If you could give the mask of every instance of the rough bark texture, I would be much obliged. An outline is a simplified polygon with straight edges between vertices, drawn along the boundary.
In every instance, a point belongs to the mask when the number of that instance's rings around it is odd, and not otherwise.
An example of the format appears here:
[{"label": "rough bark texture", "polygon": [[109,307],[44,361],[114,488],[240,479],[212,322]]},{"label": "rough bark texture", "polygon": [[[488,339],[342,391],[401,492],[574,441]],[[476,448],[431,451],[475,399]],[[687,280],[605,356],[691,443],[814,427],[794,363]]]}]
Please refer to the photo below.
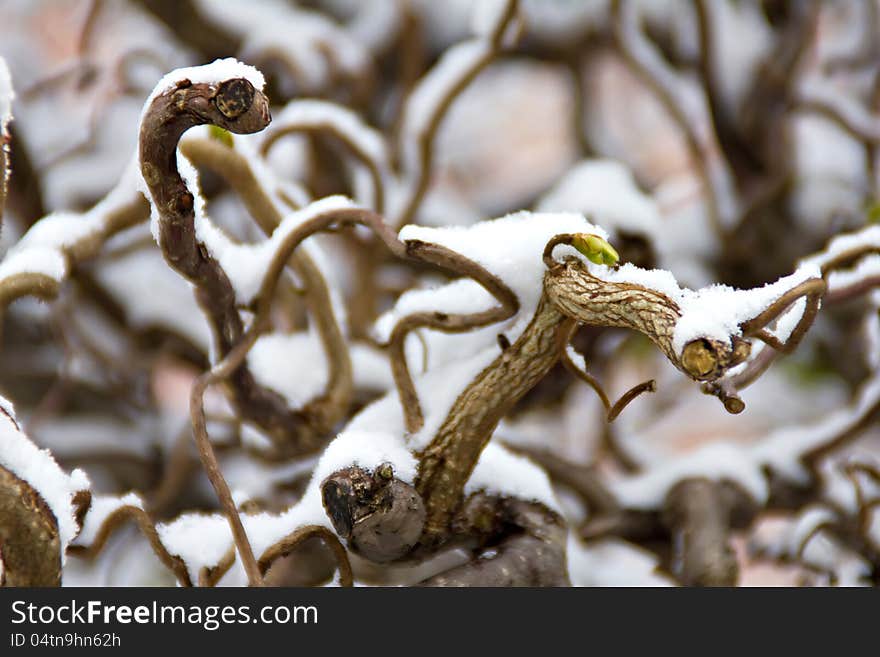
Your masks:
[{"label": "rough bark texture", "polygon": [[458,397],[444,422],[422,455],[416,485],[425,502],[427,517],[422,543],[428,545],[441,541],[448,530],[453,515],[461,503],[465,484],[498,423],[520,398],[538,382],[556,362],[574,325],[543,296],[534,318],[520,338],[510,347],[502,352]]},{"label": "rough bark texture", "polygon": [[526,586],[570,586],[567,572],[566,553],[567,530],[564,521],[541,504],[512,499],[489,498],[478,494],[468,502],[467,507],[495,511],[491,516],[484,516],[491,528],[497,531],[500,524],[501,540],[493,544],[474,560],[425,580],[422,586],[478,586],[501,587]]},{"label": "rough bark texture", "polygon": [[583,324],[628,328],[641,332],[651,339],[670,360],[676,363],[679,357],[672,349],[672,338],[676,323],[681,313],[676,303],[660,293],[634,284],[622,283],[610,283],[591,275],[580,261],[571,259],[550,269],[545,276],[545,291],[559,311]]},{"label": "rough bark texture", "polygon": [[421,535],[425,517],[425,510],[420,496],[412,486],[395,478],[390,463],[378,467],[374,474],[358,467],[351,467],[334,473],[322,483],[322,498],[324,506],[339,536],[347,541],[351,550],[357,554],[377,563],[394,561],[409,553]]},{"label": "rough bark texture", "polygon": [[0,552],[3,562],[1,585],[6,586],[59,586],[61,582],[61,556],[57,522],[53,514],[42,498],[31,486],[8,470],[0,466]]}]

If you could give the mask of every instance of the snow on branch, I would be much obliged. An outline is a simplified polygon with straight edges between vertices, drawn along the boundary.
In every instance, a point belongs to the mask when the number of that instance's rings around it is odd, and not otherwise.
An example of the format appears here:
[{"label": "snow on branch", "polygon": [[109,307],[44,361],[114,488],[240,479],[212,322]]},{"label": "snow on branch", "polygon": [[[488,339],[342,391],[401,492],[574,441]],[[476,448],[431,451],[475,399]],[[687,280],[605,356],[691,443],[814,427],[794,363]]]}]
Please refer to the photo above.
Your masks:
[{"label": "snow on branch", "polygon": [[45,299],[54,298],[73,264],[95,257],[108,237],[147,219],[147,204],[138,190],[137,162],[132,160],[116,187],[100,202],[85,213],[58,212],[46,216],[34,224],[5,256],[0,264],[0,299],[4,305],[24,295],[33,295]]},{"label": "snow on branch", "polygon": [[0,543],[2,547],[3,573],[6,583],[17,586],[59,585],[67,547],[80,531],[81,520],[90,498],[90,483],[85,473],[78,469],[68,473],[62,470],[49,452],[38,448],[20,429],[11,404],[4,399],[0,416],[0,509],[4,521],[0,526]]},{"label": "snow on branch", "polygon": [[[18,403],[31,443],[8,407],[0,419],[0,584],[129,581],[182,585],[729,585],[748,581],[755,557],[791,562],[833,584],[876,583],[880,558],[880,477],[871,430],[880,410],[880,232],[872,222],[878,210],[877,49],[869,38],[880,14],[871,4],[808,3],[482,0],[473,4],[398,1],[225,3],[199,0],[180,4],[148,2],[142,11],[93,3],[76,35],[76,63],[20,92],[11,132],[12,77],[25,79],[60,56],[30,26],[44,9],[21,6],[0,29],[8,55],[0,64],[0,203],[7,200],[0,273],[4,350],[0,384]],[[771,514],[788,516],[781,534],[748,556],[740,549]],[[739,392],[797,349],[764,380],[747,413]],[[152,35],[134,52],[121,25]],[[86,127],[59,170],[58,150]],[[466,113],[450,111],[465,92],[475,94]],[[75,183],[82,201],[61,206]],[[193,57],[233,56],[193,67]],[[9,302],[29,295],[55,303]]]},{"label": "snow on branch", "polygon": [[7,193],[10,171],[10,145],[11,137],[9,131],[9,125],[12,119],[12,103],[15,97],[12,85],[11,75],[4,58],[0,57],[0,220],[2,220]]}]

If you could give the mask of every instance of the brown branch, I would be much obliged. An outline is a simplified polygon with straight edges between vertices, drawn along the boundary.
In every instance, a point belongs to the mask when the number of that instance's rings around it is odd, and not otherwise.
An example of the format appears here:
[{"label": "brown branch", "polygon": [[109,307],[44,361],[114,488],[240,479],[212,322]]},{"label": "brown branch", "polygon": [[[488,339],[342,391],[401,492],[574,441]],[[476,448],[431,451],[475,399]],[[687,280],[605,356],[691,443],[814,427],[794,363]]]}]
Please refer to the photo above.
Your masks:
[{"label": "brown branch", "polygon": [[265,575],[274,562],[278,559],[291,553],[305,541],[314,537],[319,537],[332,552],[336,560],[340,578],[340,587],[353,587],[353,577],[351,565],[345,548],[335,534],[325,527],[318,525],[307,525],[297,529],[265,550],[260,558],[259,565],[261,572]]},{"label": "brown branch", "polygon": [[392,371],[404,409],[406,430],[412,433],[419,431],[424,423],[423,413],[405,355],[405,344],[408,334],[420,328],[428,328],[448,333],[458,333],[506,320],[515,315],[519,308],[519,302],[514,292],[500,279],[486,270],[481,265],[439,245],[407,240],[406,245],[409,256],[440,266],[475,280],[499,301],[500,305],[484,311],[470,314],[448,314],[440,312],[425,312],[415,313],[402,318],[396,323],[388,343]]},{"label": "brown branch", "polygon": [[[455,100],[464,90],[498,55],[507,45],[506,39],[509,35],[509,29],[517,19],[518,11],[518,0],[506,0],[504,11],[493,32],[485,38],[489,47],[484,55],[474,61],[471,67],[460,72],[454,84],[450,85],[447,92],[432,109],[423,129],[414,135],[413,146],[417,153],[417,170],[408,173],[414,176],[412,190],[406,203],[393,224],[398,227],[411,223],[428,189],[434,160],[434,142],[439,128],[449,109]],[[410,110],[409,101],[418,90],[418,84],[407,99],[403,115],[404,123]],[[398,131],[402,134],[402,125],[398,125]]]},{"label": "brown branch", "polygon": [[652,379],[641,383],[634,386],[624,393],[612,407],[609,411],[607,417],[608,423],[613,422],[616,418],[630,402],[640,395],[646,392],[656,392],[656,381]]},{"label": "brown branch", "polygon": [[467,563],[424,580],[420,586],[464,587],[469,586],[500,587],[544,586],[555,587],[570,586],[565,557],[567,531],[564,521],[556,514],[539,504],[520,500],[490,498],[482,493],[474,503],[495,510],[495,522],[501,525],[501,539],[495,538],[488,548],[477,558]]},{"label": "brown branch", "polygon": [[463,500],[464,487],[484,448],[501,419],[525,393],[535,385],[559,359],[560,354],[576,326],[575,321],[564,316],[544,293],[529,325],[515,343],[505,350],[460,393],[442,424],[428,446],[421,454],[416,485],[425,502],[427,518],[421,543],[427,547],[443,541],[448,533],[450,521]]},{"label": "brown branch", "polygon": [[[755,337],[767,344],[741,371],[731,376],[704,383],[701,388],[704,393],[718,397],[723,403],[728,411],[735,414],[744,411],[745,405],[737,393],[758,379],[772,364],[781,353],[791,353],[799,344],[815,319],[823,298],[827,298],[826,292],[827,286],[825,280],[816,278],[805,281],[786,292],[758,315],[741,324],[743,337]],[[766,329],[766,325],[775,320],[803,296],[807,299],[804,311],[791,333],[785,341],[781,341]]]},{"label": "brown branch", "polygon": [[[754,336],[760,339],[778,351],[785,353],[789,353],[795,349],[813,322],[818,312],[821,299],[827,288],[825,280],[820,278],[813,278],[805,281],[787,291],[763,311],[754,317],[740,325],[744,337]],[[782,342],[765,330],[766,326],[785,312],[791,305],[802,297],[806,297],[806,306],[802,315],[786,340]]]},{"label": "brown branch", "polygon": [[682,583],[688,586],[735,586],[739,570],[735,555],[729,544],[729,513],[718,484],[707,479],[695,478],[682,480],[669,491],[665,500],[663,513],[665,521],[673,535],[673,543],[676,547],[677,570]]},{"label": "brown branch", "polygon": [[[303,282],[306,302],[314,321],[328,366],[328,376],[324,393],[318,398],[310,401],[303,410],[307,416],[315,418],[315,424],[323,431],[328,431],[342,419],[351,399],[353,386],[351,361],[347,344],[334,314],[328,286],[321,272],[307,252],[300,249],[293,252],[288,264]],[[184,140],[181,145],[182,153],[197,166],[209,168],[223,177],[242,199],[247,209],[265,234],[269,235],[281,224],[283,216],[256,178],[246,157],[215,140]]]},{"label": "brown branch", "polygon": [[607,423],[613,422],[630,402],[643,393],[656,391],[656,382],[652,380],[638,384],[627,391],[612,405],[600,383],[584,369],[577,366],[571,359],[567,351],[562,351],[561,361],[565,367],[579,379],[592,388],[597,394],[605,409]]},{"label": "brown branch", "polygon": [[236,552],[235,548],[231,547],[223,556],[214,567],[206,566],[201,567],[198,574],[198,587],[215,587],[219,581],[229,570],[234,565]]},{"label": "brown branch", "polygon": [[[190,85],[188,80],[181,81],[177,87],[157,96],[142,121],[140,145],[143,175],[160,215],[160,246],[166,259],[175,270],[196,286],[197,299],[214,329],[219,357],[225,358],[244,336],[244,327],[235,302],[235,294],[228,276],[195,236],[194,198],[177,171],[175,155],[177,143],[185,130],[197,124],[211,123],[234,132],[254,132],[267,126],[269,118],[266,98],[244,79],[232,79],[216,88],[206,84]],[[289,409],[282,396],[256,384],[252,374],[243,361],[231,374],[233,402],[242,417],[252,420],[267,434],[282,454],[308,453],[322,445],[326,428],[320,426],[320,418],[302,411]],[[292,232],[295,239],[284,252],[285,261],[274,260],[265,280],[272,281],[271,287],[260,290],[271,293],[286,261],[298,243],[308,235],[300,228]],[[325,218],[325,224],[317,226],[315,231],[338,220],[336,215]],[[230,119],[220,109],[231,110],[238,117]],[[259,303],[269,303],[260,296]]]},{"label": "brown branch", "polygon": [[10,148],[7,154],[10,173],[7,201],[7,206],[13,210],[20,220],[25,228],[29,227],[39,218],[46,215],[39,175],[36,170],[29,147],[19,130],[13,124],[8,126],[9,134],[8,140]]},{"label": "brown branch", "polygon": [[[591,388],[598,396],[605,410],[606,418],[610,412],[612,405],[608,396],[601,385],[599,381],[583,368],[575,364],[566,349],[561,356],[561,361],[566,369]],[[586,357],[584,357],[585,365],[586,367]]]},{"label": "brown branch", "polygon": [[138,4],[150,14],[162,22],[164,26],[179,38],[183,43],[197,51],[202,59],[208,61],[237,54],[242,43],[239,38],[204,17],[199,10],[195,0],[139,0]]},{"label": "brown branch", "polygon": [[61,586],[61,551],[57,521],[53,513],[39,493],[26,482],[0,465],[0,545],[3,577],[0,585],[18,587]]},{"label": "brown branch", "polygon": [[[725,235],[727,231],[722,216],[718,192],[713,181],[709,160],[711,156],[706,145],[701,141],[692,120],[678,99],[675,90],[670,87],[665,76],[655,74],[649,61],[642,56],[642,49],[631,42],[631,37],[641,40],[643,47],[651,47],[641,25],[638,24],[638,9],[632,0],[614,0],[612,4],[613,30],[618,50],[627,66],[654,95],[679,129],[684,139],[689,154],[703,185],[708,201],[710,220],[718,235]],[[677,75],[674,71],[667,70],[669,76]]]},{"label": "brown branch", "polygon": [[338,535],[347,542],[353,552],[376,563],[384,563],[394,561],[408,554],[417,543],[422,532],[425,518],[425,509],[419,494],[412,486],[396,478],[391,463],[378,466],[374,473],[355,466],[334,472],[321,483],[322,503]]},{"label": "brown branch", "polygon": [[153,551],[163,564],[173,572],[182,586],[188,587],[192,585],[186,566],[180,558],[170,554],[160,540],[155,524],[149,514],[139,507],[132,505],[125,505],[116,509],[105,518],[94,539],[90,545],[72,545],[67,548],[68,553],[90,559],[95,558],[102,550],[109,538],[122,526],[129,520],[133,520],[141,532],[147,539]]},{"label": "brown branch", "polygon": [[270,263],[257,296],[258,306],[251,326],[224,358],[208,372],[199,377],[193,386],[190,398],[190,410],[194,435],[204,467],[227,517],[246,572],[252,585],[261,585],[262,578],[230,491],[221,472],[207,433],[203,396],[208,386],[225,379],[241,368],[245,358],[268,322],[272,299],[285,264],[299,244],[309,236],[334,224],[350,222],[362,223],[371,227],[374,231],[390,240],[389,245],[393,250],[400,250],[403,246],[388,230],[381,217],[363,209],[347,209],[327,212],[302,223],[287,235]]},{"label": "brown branch", "polygon": [[277,141],[290,134],[325,135],[332,137],[344,146],[346,150],[350,154],[369,171],[372,183],[375,210],[380,213],[384,212],[385,202],[385,183],[380,165],[352,139],[348,135],[341,131],[331,122],[319,124],[302,124],[290,123],[278,128],[274,128],[261,145],[260,152],[265,157]]}]

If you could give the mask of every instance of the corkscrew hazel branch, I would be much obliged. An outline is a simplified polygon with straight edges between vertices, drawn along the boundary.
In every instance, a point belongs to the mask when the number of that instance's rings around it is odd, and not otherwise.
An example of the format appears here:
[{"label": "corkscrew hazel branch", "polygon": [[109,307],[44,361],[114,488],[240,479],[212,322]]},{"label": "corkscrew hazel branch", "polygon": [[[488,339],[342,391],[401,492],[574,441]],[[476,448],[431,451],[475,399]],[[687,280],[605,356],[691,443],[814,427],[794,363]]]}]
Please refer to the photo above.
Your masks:
[{"label": "corkscrew hazel branch", "polygon": [[[327,282],[308,252],[298,248],[292,254],[288,264],[303,283],[305,301],[315,325],[328,365],[327,383],[323,394],[309,402],[302,410],[306,417],[312,418],[312,422],[300,427],[301,431],[324,435],[342,419],[351,399],[353,383],[351,361],[347,344],[334,313]],[[254,173],[254,166],[248,157],[229,146],[215,140],[199,139],[187,139],[181,142],[181,152],[197,166],[208,168],[220,175],[242,199],[246,208],[267,237],[282,223],[282,215],[268,190],[264,190]],[[257,418],[244,417],[253,421]]]}]

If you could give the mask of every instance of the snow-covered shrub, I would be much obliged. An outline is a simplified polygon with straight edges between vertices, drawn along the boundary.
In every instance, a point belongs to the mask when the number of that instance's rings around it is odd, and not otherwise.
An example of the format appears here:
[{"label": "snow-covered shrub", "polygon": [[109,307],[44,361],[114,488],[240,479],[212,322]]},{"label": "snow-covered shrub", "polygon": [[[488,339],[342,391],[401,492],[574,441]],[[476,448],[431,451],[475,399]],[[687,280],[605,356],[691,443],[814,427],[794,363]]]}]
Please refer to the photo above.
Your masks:
[{"label": "snow-covered shrub", "polygon": [[[0,382],[5,401],[0,436],[0,581],[7,584],[440,585],[734,584],[758,580],[754,564],[794,562],[805,582],[875,584],[880,573],[880,470],[875,418],[880,402],[880,230],[868,222],[880,202],[876,8],[866,3],[654,2],[627,0],[582,3],[485,0],[437,16],[435,3],[394,1],[247,4],[201,1],[137,6],[86,3],[66,63],[46,44],[15,38],[17,21],[70,19],[78,3],[36,3],[10,10],[0,58],[1,199],[6,207],[0,279],[4,321]],[[136,46],[121,37],[129,29],[145,34]]]}]

